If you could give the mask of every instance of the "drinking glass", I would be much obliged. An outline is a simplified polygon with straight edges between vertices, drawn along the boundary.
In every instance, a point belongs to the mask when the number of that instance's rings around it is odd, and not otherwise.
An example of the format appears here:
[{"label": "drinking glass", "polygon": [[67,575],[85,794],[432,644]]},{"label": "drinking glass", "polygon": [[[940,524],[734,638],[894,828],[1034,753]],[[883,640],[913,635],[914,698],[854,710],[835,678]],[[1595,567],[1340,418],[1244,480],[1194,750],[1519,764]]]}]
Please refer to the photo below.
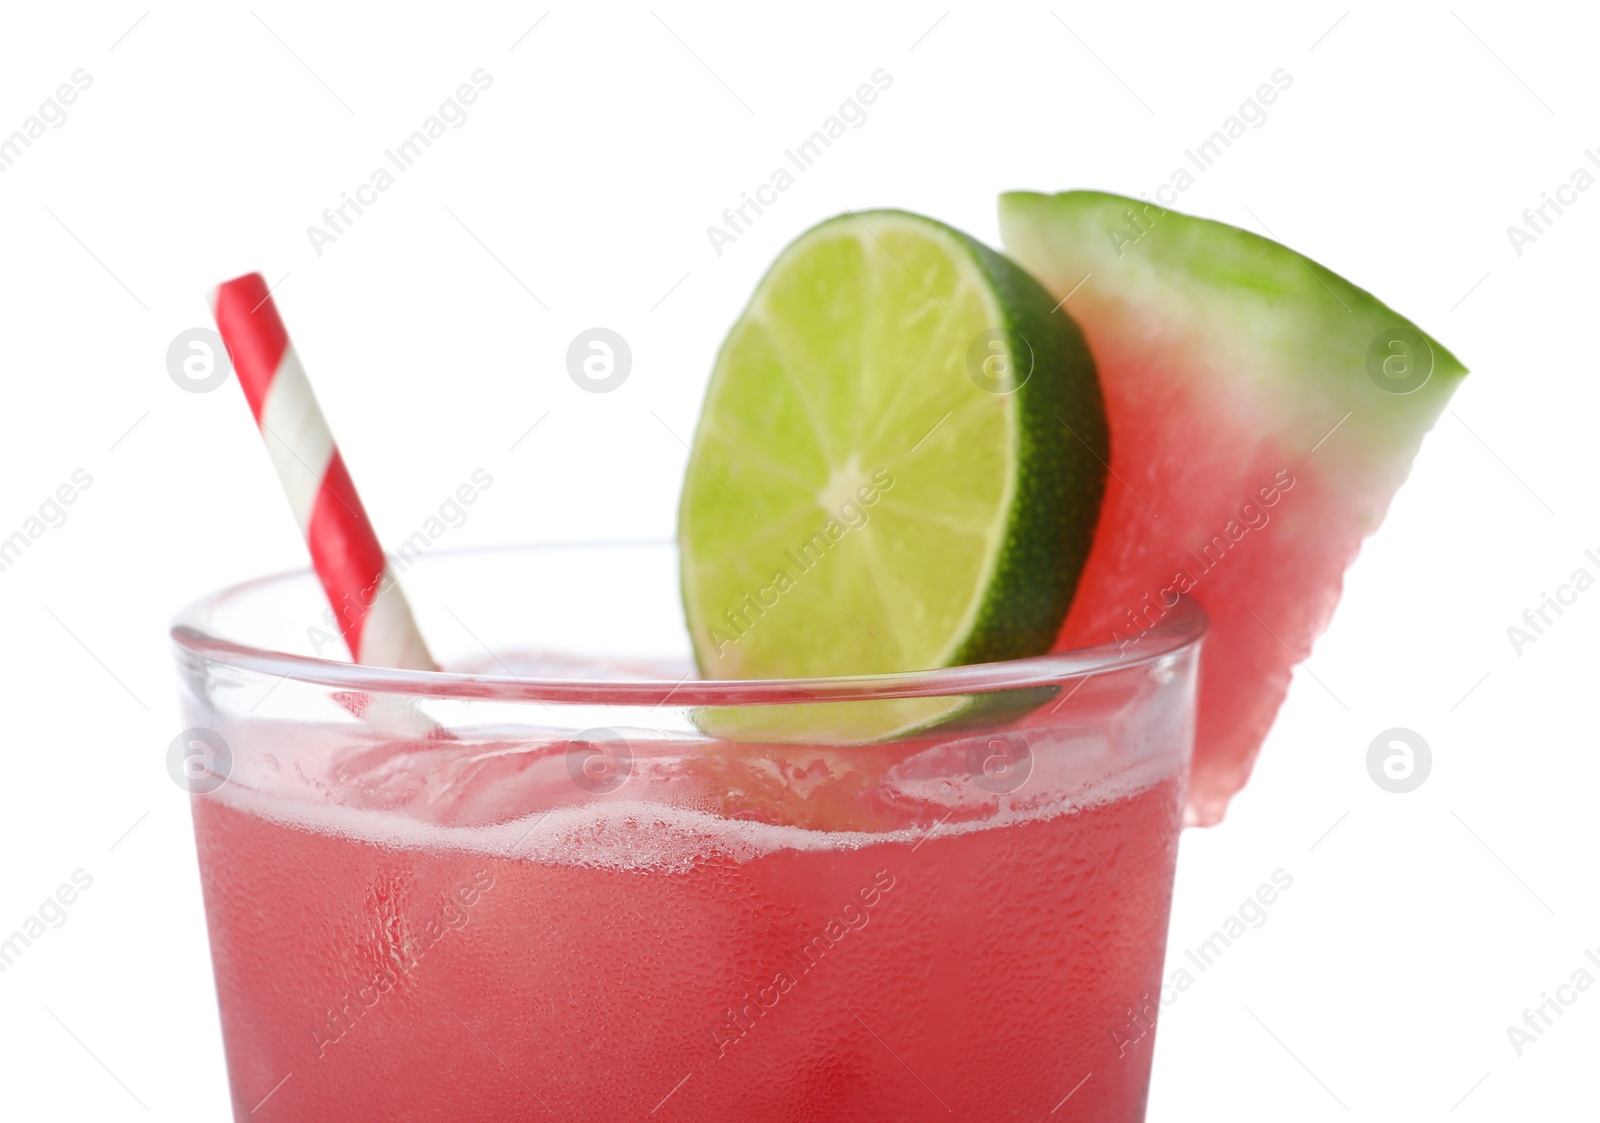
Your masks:
[{"label": "drinking glass", "polygon": [[534,1119],[735,1121],[1040,1120],[1068,1104],[1068,1117],[1115,1123],[1143,1118],[1192,728],[1202,612],[1185,602],[1134,644],[932,671],[808,680],[700,681],[683,628],[674,547],[662,543],[415,551],[393,559],[443,671],[419,672],[350,665],[316,578],[304,571],[255,580],[196,602],[173,625],[186,726],[170,757],[190,792],[234,1114],[241,1121]]}]

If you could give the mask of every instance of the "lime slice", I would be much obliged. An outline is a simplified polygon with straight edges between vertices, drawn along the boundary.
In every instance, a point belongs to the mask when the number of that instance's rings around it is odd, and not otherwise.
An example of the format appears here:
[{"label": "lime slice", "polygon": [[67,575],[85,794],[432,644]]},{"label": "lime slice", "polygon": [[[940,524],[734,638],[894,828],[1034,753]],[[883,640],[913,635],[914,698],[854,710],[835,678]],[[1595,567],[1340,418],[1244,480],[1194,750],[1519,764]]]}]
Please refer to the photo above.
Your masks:
[{"label": "lime slice", "polygon": [[[907,672],[1048,652],[1068,607],[1092,537],[1109,457],[1107,430],[1094,365],[1077,327],[1035,280],[1001,255],[948,226],[907,212],[852,212],[823,222],[788,246],[765,276],[719,352],[692,447],[679,517],[683,591],[690,632],[702,675],[715,678],[802,677]],[[967,697],[937,697],[704,714],[720,736],[841,743],[880,740],[947,720],[972,708]]]}]

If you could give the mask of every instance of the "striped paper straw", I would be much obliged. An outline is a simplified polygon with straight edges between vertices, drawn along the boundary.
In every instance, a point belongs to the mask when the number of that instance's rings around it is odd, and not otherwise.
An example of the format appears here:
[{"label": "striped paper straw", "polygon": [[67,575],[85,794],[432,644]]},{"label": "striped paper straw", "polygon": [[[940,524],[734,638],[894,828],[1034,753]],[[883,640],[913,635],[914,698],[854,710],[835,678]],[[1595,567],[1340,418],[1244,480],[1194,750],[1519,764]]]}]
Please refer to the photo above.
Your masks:
[{"label": "striped paper straw", "polygon": [[395,579],[262,276],[253,272],[220,285],[212,297],[215,320],[282,486],[310,550],[312,560],[354,661],[361,664],[427,670],[436,669],[402,592]]}]

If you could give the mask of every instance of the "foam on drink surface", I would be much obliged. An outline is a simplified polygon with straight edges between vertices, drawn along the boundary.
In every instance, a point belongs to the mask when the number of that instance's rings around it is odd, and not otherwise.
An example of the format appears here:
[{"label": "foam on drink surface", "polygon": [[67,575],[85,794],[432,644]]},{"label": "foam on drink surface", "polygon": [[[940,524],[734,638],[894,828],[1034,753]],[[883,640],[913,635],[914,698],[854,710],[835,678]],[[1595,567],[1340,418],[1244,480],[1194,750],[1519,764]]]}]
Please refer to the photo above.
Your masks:
[{"label": "foam on drink surface", "polygon": [[[953,836],[1066,816],[1132,796],[1173,778],[1182,761],[1177,753],[1146,754],[1110,772],[1096,774],[1106,753],[1066,744],[1054,755],[1046,735],[1036,738],[1034,775],[1015,793],[994,794],[975,786],[965,772],[930,775],[926,758],[952,754],[948,745],[935,746],[888,770],[881,783],[911,809],[881,830],[831,830],[728,816],[672,801],[672,773],[684,766],[684,758],[649,758],[615,793],[575,801],[559,787],[565,782],[564,762],[546,746],[522,744],[480,748],[393,745],[361,753],[374,783],[406,792],[404,799],[351,801],[334,796],[339,787],[362,788],[363,781],[344,772],[339,786],[309,776],[301,760],[287,770],[275,754],[276,781],[291,770],[295,781],[255,785],[238,777],[211,795],[242,812],[304,830],[362,840],[387,847],[468,852],[556,864],[639,870],[681,869],[709,859],[744,862],[779,851],[826,851],[915,842],[929,835]],[[492,786],[505,779],[486,770],[465,781],[449,779],[447,758],[454,752],[478,763],[538,755],[542,750],[562,765],[562,777],[507,793],[508,800],[525,793],[534,811],[486,816],[482,822],[439,814],[441,804],[456,807],[480,797],[493,800]],[[291,727],[278,734],[290,754],[317,757],[303,751],[320,737]],[[568,797],[565,805],[553,805],[552,792]]]}]

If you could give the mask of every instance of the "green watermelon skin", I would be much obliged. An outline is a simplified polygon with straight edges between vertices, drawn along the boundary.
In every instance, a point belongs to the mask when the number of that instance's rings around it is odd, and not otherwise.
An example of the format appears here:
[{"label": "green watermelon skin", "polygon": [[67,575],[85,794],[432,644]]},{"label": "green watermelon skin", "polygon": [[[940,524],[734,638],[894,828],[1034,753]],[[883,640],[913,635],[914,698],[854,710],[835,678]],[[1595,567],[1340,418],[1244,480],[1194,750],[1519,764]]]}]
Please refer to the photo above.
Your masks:
[{"label": "green watermelon skin", "polygon": [[1306,658],[1337,604],[1345,570],[1382,519],[1419,448],[1467,369],[1452,354],[1368,293],[1278,243],[1232,226],[1168,211],[1146,201],[1098,192],[1076,191],[1053,195],[1019,192],[1000,197],[1000,225],[1005,251],[1051,290],[1082,328],[1099,371],[1111,433],[1111,471],[1092,548],[1055,649],[1114,642],[1131,648],[1178,594],[1202,603],[1211,621],[1201,665],[1195,749],[1187,814],[1189,824],[1214,825],[1245,781],[1289,685],[1293,666]]}]

